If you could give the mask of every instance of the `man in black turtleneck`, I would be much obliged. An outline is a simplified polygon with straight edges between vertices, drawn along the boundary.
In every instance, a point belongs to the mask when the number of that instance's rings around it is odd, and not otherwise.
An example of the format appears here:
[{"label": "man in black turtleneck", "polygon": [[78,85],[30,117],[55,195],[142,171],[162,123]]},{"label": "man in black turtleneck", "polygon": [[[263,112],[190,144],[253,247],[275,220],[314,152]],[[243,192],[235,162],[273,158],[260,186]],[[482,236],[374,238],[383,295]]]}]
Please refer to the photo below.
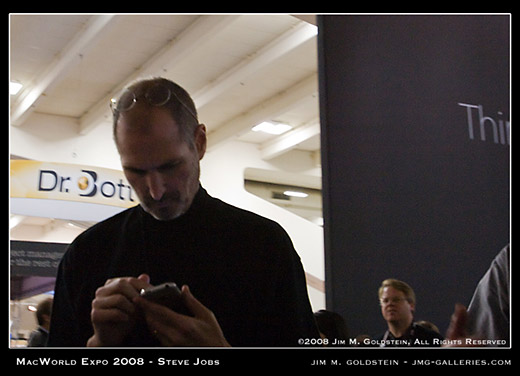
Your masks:
[{"label": "man in black turtleneck", "polygon": [[[71,244],[60,265],[56,285],[49,346],[297,346],[299,338],[319,338],[307,294],[304,274],[300,260],[286,232],[276,223],[252,213],[236,208],[210,196],[199,184],[199,163],[206,151],[206,127],[198,123],[195,106],[188,93],[171,81],[160,78],[140,81],[127,88],[113,105],[114,121],[114,136],[125,175],[140,199],[140,204],[94,226],[83,233]],[[139,297],[139,291],[164,282],[174,282],[182,287],[182,300],[192,315],[183,315]]]}]

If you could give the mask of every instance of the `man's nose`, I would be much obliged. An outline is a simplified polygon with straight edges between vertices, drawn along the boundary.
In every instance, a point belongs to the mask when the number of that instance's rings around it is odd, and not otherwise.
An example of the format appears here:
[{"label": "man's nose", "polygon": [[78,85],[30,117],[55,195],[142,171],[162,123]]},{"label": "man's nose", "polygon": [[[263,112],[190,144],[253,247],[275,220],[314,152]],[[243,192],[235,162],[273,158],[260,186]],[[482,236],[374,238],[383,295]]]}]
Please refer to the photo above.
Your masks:
[{"label": "man's nose", "polygon": [[157,201],[161,199],[164,194],[166,190],[164,179],[162,178],[161,174],[155,171],[148,172],[147,180],[147,184],[150,196]]}]

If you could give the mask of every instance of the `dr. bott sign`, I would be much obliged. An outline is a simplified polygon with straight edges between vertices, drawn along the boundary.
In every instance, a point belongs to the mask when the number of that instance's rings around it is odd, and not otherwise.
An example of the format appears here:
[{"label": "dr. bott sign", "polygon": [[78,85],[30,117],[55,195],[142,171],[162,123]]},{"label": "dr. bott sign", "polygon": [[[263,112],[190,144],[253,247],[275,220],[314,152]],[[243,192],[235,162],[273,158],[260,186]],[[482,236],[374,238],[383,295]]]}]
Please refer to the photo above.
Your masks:
[{"label": "dr. bott sign", "polygon": [[121,171],[103,168],[59,163],[49,163],[37,161],[17,161],[11,161],[11,197],[49,199],[87,202],[128,208],[137,204],[137,198]]}]

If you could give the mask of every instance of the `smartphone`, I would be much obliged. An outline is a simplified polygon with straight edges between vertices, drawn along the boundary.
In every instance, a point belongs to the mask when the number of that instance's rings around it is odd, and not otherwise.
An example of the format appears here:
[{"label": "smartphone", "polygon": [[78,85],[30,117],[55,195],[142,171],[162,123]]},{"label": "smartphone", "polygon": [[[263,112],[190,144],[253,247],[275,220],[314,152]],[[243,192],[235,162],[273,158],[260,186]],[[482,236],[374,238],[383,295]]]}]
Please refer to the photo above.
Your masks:
[{"label": "smartphone", "polygon": [[175,283],[171,282],[167,282],[162,284],[145,289],[141,290],[140,294],[142,297],[155,303],[163,305],[172,310],[178,313],[190,316],[193,316],[186,306],[185,306],[181,295],[181,291]]}]

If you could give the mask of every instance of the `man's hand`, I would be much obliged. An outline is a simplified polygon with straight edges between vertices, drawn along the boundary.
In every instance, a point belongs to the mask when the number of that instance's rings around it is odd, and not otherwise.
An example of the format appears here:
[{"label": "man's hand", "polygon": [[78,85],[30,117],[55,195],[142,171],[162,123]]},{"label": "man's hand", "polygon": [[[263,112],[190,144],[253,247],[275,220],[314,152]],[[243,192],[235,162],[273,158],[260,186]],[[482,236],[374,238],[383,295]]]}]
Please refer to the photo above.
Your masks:
[{"label": "man's hand", "polygon": [[121,345],[123,341],[133,328],[136,322],[137,312],[136,308],[132,300],[139,295],[140,290],[151,286],[149,283],[150,278],[147,274],[142,274],[137,278],[129,277],[110,279],[106,281],[105,285],[99,288],[96,292],[95,298],[92,303],[91,318],[94,330],[94,335],[87,341],[87,346],[91,347],[102,346],[116,346]]},{"label": "man's hand", "polygon": [[450,340],[454,340],[461,339],[468,337],[467,331],[466,329],[468,317],[466,307],[461,304],[456,304],[455,307],[454,312],[451,317],[449,326],[446,333],[446,339]]},{"label": "man's hand", "polygon": [[[454,312],[451,317],[449,326],[447,330],[445,338],[448,342],[448,344],[442,347],[468,347],[466,339],[478,339],[475,337],[470,337],[467,332],[468,313],[466,307],[461,304],[456,304],[455,307]],[[475,347],[478,345],[471,345],[469,347]]]},{"label": "man's hand", "polygon": [[164,346],[197,346],[220,347],[226,347],[230,346],[225,338],[219,325],[212,311],[199,302],[191,293],[187,285],[182,287],[182,298],[186,306],[192,313],[194,317],[183,315],[173,311],[161,305],[149,301],[141,297],[137,296],[133,299],[136,305],[142,309],[149,329]]}]

